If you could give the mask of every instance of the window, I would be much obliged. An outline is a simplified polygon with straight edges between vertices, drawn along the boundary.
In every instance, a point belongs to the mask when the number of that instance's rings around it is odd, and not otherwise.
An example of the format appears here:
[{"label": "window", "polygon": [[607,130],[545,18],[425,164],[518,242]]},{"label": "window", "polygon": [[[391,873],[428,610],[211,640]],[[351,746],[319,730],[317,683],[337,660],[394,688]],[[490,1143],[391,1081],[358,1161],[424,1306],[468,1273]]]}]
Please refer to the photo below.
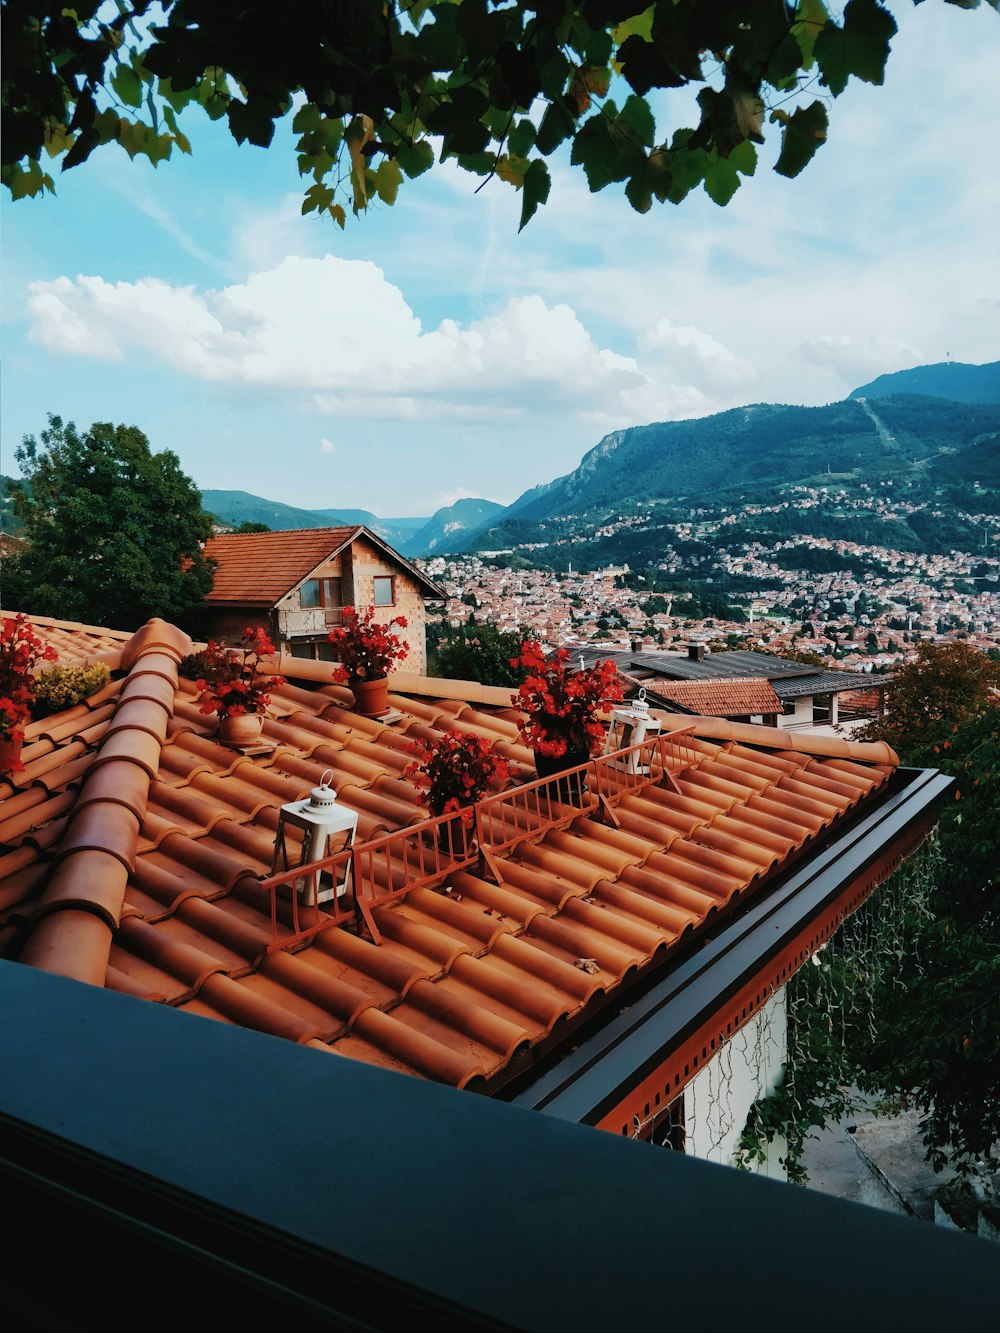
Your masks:
[{"label": "window", "polygon": [[831,702],[832,696],[828,694],[824,695],[814,696],[813,700],[812,711],[813,721],[814,725],[819,724],[825,724],[830,722],[831,714]]},{"label": "window", "polygon": [[302,584],[300,590],[300,606],[305,609],[316,608],[339,608],[341,604],[341,581],[339,577],[311,579]]},{"label": "window", "polygon": [[395,576],[374,576],[374,606],[391,606],[395,604],[394,586],[395,582]]},{"label": "window", "polygon": [[794,699],[783,701],[783,716],[791,716],[795,714],[796,710],[796,701]]}]

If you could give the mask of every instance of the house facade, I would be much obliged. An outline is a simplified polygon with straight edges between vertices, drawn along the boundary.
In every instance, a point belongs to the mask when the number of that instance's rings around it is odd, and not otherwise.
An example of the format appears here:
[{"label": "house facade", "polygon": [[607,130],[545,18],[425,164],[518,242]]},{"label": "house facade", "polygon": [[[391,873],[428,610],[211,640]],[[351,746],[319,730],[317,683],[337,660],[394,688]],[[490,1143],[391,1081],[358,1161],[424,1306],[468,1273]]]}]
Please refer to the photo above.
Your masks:
[{"label": "house facade", "polygon": [[420,674],[426,669],[425,602],[445,597],[443,590],[368,528],[357,526],[243,534],[220,534],[207,541],[204,554],[216,563],[213,587],[207,598],[205,636],[235,642],[248,624],[265,628],[277,648],[295,658],[336,661],[335,651],[328,641],[329,631],[341,622],[342,607],[374,608],[387,621],[403,616],[408,624],[399,636],[409,645],[406,667]]}]

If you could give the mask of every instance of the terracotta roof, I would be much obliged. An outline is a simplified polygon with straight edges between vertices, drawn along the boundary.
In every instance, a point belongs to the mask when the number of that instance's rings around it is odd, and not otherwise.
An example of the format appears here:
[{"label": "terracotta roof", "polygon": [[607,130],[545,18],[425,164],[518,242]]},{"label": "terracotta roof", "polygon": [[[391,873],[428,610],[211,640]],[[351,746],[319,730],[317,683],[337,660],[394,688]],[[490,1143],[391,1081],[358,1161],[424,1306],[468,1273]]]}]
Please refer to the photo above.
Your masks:
[{"label": "terracotta roof", "polygon": [[728,717],[748,717],[752,715],[775,715],[783,713],[783,706],[774,689],[766,678],[745,678],[728,680],[670,682],[650,680],[639,682],[649,695],[667,700],[691,712],[707,716]]},{"label": "terracotta roof", "polygon": [[68,665],[80,665],[103,661],[112,669],[118,669],[123,646],[133,637],[129,633],[101,627],[85,626],[78,622],[28,615],[28,619],[38,636],[46,645],[54,648],[58,656],[57,663],[45,663],[45,669],[55,664]]},{"label": "terracotta roof", "polygon": [[[299,677],[274,692],[261,753],[245,754],[218,743],[177,668],[191,641],[174,627],[153,620],[128,642],[112,692],[29,726],[21,772],[0,785],[0,956],[221,1022],[244,1026],[334,1054],[457,1086],[494,1091],[556,1038],[588,1017],[639,971],[668,965],[674,951],[750,896],[879,791],[899,761],[889,747],[667,713],[666,729],[693,727],[675,784],[653,783],[619,801],[614,825],[590,810],[496,855],[500,883],[482,869],[460,869],[418,888],[398,859],[378,870],[385,895],[370,910],[381,944],[354,918],[286,946],[272,923],[272,898],[260,882],[270,874],[279,807],[305,797],[327,771],[340,803],[358,813],[360,842],[403,828],[419,843],[426,816],[419,794],[404,776],[410,742],[452,729],[486,736],[512,762],[515,784],[535,779],[531,755],[517,739],[517,715],[500,693],[478,688],[477,701],[391,692],[396,723],[359,716],[347,688],[326,684],[327,664],[293,660]],[[277,926],[286,928],[290,905],[277,898]]]},{"label": "terracotta roof", "polygon": [[306,578],[321,564],[343,549],[362,529],[344,526],[259,533],[215,535],[205,543],[204,556],[218,562],[211,591],[207,595],[208,602],[271,607]]},{"label": "terracotta roof", "polygon": [[360,536],[409,573],[421,588],[424,596],[439,599],[445,596],[444,590],[375,533],[363,525],[259,533],[215,535],[206,542],[203,554],[218,563],[207,599],[211,603],[271,607],[310,575],[319,566],[330,559]]}]

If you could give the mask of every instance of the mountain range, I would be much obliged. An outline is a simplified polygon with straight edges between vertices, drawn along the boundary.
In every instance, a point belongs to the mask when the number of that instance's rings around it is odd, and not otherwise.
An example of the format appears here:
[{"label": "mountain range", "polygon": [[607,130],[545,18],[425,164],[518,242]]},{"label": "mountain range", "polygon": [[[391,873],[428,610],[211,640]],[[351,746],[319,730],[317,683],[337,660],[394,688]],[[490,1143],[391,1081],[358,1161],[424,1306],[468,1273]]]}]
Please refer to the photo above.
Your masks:
[{"label": "mountain range", "polygon": [[882,375],[836,403],[815,407],[758,403],[702,418],[646,425],[611,432],[585,454],[573,472],[527,490],[507,507],[485,499],[464,498],[428,517],[383,518],[363,509],[301,509],[240,491],[203,490],[202,505],[225,525],[256,521],[276,530],[364,523],[405,556],[426,556],[474,550],[499,550],[598,528],[607,517],[660,506],[664,519],[703,509],[772,501],[795,486],[859,496],[889,485],[916,502],[936,496],[944,503],[971,512],[1000,513],[1000,361],[977,365],[949,361]]}]

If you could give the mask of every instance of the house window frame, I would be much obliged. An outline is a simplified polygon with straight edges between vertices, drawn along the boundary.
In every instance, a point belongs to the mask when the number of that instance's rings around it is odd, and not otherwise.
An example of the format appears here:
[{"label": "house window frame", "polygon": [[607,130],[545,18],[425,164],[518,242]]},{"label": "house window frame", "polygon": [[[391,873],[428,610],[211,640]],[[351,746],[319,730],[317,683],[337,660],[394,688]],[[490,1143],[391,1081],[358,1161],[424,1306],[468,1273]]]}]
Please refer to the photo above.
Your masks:
[{"label": "house window frame", "polygon": [[[304,580],[299,589],[299,601],[301,609],[337,609],[343,604],[341,600],[336,600],[338,593],[342,599],[342,575],[324,575]],[[316,585],[318,591],[317,600],[313,602],[307,602],[304,595],[307,586]],[[336,589],[333,585],[340,585]]]},{"label": "house window frame", "polygon": [[[391,607],[396,605],[396,576],[392,574],[378,574],[373,576],[373,606],[378,607]],[[378,593],[379,583],[388,581],[389,585],[389,601],[379,600]]]}]

